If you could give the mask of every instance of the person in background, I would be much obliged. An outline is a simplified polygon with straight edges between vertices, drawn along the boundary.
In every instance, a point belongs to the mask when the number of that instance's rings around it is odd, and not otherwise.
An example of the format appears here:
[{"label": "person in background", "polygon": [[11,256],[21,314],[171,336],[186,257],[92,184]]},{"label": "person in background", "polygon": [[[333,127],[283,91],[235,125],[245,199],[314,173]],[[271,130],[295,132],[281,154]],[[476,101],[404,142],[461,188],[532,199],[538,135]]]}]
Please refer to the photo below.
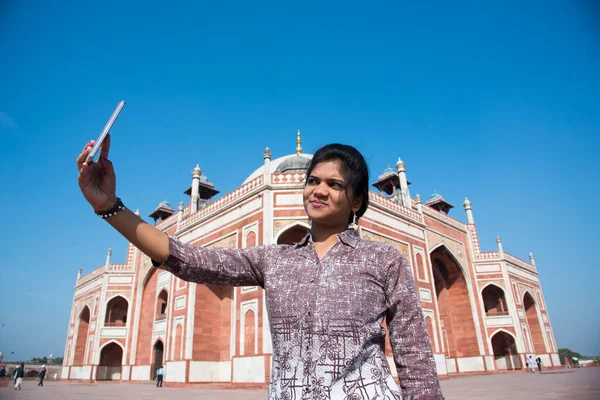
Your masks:
[{"label": "person in background", "polygon": [[565,356],[564,363],[565,361],[565,366],[566,368],[570,368],[570,363],[568,358],[566,357]]},{"label": "person in background", "polygon": [[38,387],[39,386],[43,386],[43,382],[47,372],[45,365],[43,365],[38,375],[39,379]]},{"label": "person in background", "polygon": [[15,385],[14,390],[21,390],[22,388],[22,382],[25,374],[24,370],[25,371],[24,365],[23,363],[19,365],[15,371]]},{"label": "person in background", "polygon": [[531,355],[530,354],[527,360],[527,364],[529,368],[531,373],[535,373],[535,363]]},{"label": "person in background", "polygon": [[540,357],[539,356],[536,360],[536,363],[538,367],[539,372],[542,373],[542,362]]},{"label": "person in background", "polygon": [[2,378],[6,377],[6,370],[4,366],[1,366],[0,369],[0,378]]},{"label": "person in background", "polygon": [[157,382],[156,386],[158,387],[162,387],[163,386],[164,370],[163,366],[161,365],[159,369],[157,371]]}]

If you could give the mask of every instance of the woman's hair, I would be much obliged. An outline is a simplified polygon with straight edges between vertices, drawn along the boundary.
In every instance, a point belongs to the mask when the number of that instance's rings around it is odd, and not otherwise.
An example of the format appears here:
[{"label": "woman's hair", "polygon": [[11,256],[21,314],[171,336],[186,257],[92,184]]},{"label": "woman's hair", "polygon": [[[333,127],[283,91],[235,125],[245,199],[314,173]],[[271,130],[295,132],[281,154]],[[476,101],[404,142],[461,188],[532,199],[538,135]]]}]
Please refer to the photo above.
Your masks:
[{"label": "woman's hair", "polygon": [[[317,164],[330,161],[339,161],[341,166],[341,172],[346,182],[346,192],[348,199],[355,198],[362,196],[363,201],[361,207],[356,213],[357,219],[363,216],[367,209],[369,201],[369,174],[368,167],[364,158],[360,152],[352,146],[340,144],[330,144],[322,147],[315,153],[309,165],[306,173],[308,178]],[[352,223],[353,216],[349,215],[349,223]],[[352,196],[348,196],[348,189],[350,189]]]}]

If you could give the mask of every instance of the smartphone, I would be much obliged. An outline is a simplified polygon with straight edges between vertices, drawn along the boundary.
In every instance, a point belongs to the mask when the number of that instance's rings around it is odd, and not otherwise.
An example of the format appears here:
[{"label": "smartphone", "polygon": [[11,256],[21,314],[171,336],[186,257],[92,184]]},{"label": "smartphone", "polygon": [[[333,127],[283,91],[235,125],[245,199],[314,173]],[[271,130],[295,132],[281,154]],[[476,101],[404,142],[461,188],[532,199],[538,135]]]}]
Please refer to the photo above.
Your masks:
[{"label": "smartphone", "polygon": [[104,128],[87,157],[86,162],[89,163],[93,160],[95,156],[101,148],[101,146],[104,140],[112,127],[118,116],[125,104],[125,101],[120,101],[115,110],[110,118]]}]

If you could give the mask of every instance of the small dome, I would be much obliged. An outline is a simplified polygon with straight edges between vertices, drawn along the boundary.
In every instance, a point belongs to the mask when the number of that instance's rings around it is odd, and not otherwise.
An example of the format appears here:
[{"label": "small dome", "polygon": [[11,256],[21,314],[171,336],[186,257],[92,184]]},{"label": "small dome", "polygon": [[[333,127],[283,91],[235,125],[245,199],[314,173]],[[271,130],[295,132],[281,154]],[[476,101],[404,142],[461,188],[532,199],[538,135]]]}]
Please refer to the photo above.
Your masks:
[{"label": "small dome", "polygon": [[438,198],[442,197],[438,194],[434,192],[429,198],[429,200],[433,200],[437,198]]},{"label": "small dome", "polygon": [[194,177],[201,176],[203,175],[203,171],[200,168],[198,164],[197,164],[191,172]]},{"label": "small dome", "polygon": [[397,162],[396,165],[397,170],[399,171],[405,168],[406,164],[402,161],[400,157],[399,157]]},{"label": "small dome", "polygon": [[275,171],[276,172],[303,171],[306,170],[310,164],[311,158],[300,155],[296,155],[285,160],[278,165]]},{"label": "small dome", "polygon": [[171,204],[165,199],[165,200],[159,203],[159,207],[161,206],[165,206],[171,208],[172,208]]}]

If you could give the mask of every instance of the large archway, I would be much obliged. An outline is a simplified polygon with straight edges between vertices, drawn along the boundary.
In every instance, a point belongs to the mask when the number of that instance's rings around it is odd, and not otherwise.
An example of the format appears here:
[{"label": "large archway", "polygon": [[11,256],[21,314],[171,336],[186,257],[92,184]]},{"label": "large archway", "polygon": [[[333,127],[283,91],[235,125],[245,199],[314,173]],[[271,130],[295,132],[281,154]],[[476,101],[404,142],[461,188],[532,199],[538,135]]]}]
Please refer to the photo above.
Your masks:
[{"label": "large archway", "polygon": [[159,340],[154,344],[153,349],[154,356],[153,359],[153,365],[151,373],[151,379],[155,379],[156,377],[156,372],[163,364],[164,345],[162,341],[160,340]]},{"label": "large archway", "polygon": [[487,316],[501,316],[509,314],[506,304],[504,290],[494,284],[490,284],[483,289],[482,293],[482,297],[484,305],[484,309]]},{"label": "large archway", "polygon": [[277,239],[277,244],[287,244],[291,245],[297,243],[303,239],[307,233],[309,229],[303,225],[297,224],[286,229],[281,233]]},{"label": "large archway", "polygon": [[502,331],[499,331],[492,336],[491,341],[497,369],[502,370],[513,370],[522,368],[518,353],[517,352],[516,343],[514,337],[506,332]]},{"label": "large archway", "polygon": [[97,380],[121,380],[121,370],[123,355],[123,348],[115,342],[110,342],[101,349],[100,358],[97,375]]},{"label": "large archway", "polygon": [[530,332],[533,348],[533,352],[537,354],[541,354],[546,352],[542,331],[539,321],[537,313],[537,306],[535,301],[533,297],[527,292],[526,292],[523,298],[523,304],[525,311],[526,315],[527,323],[529,327],[529,334]]},{"label": "large archway", "polygon": [[106,309],[105,326],[125,326],[127,322],[128,302],[124,297],[120,296],[116,296],[110,300],[107,304]]},{"label": "large archway", "polygon": [[153,344],[152,340],[154,328],[154,324],[156,313],[156,299],[157,281],[158,277],[157,268],[152,268],[147,275],[142,291],[141,302],[140,316],[137,340],[136,355],[136,365],[151,365],[151,352]]},{"label": "large archway", "polygon": [[450,358],[479,356],[479,349],[469,294],[465,277],[458,263],[448,249],[442,245],[430,253],[433,274],[440,316],[440,323],[445,346],[446,356]]},{"label": "large archway", "polygon": [[79,318],[79,322],[74,356],[73,363],[74,366],[80,366],[84,365],[84,358],[86,349],[86,345],[89,331],[90,315],[90,311],[88,306],[86,304],[80,313]]}]

